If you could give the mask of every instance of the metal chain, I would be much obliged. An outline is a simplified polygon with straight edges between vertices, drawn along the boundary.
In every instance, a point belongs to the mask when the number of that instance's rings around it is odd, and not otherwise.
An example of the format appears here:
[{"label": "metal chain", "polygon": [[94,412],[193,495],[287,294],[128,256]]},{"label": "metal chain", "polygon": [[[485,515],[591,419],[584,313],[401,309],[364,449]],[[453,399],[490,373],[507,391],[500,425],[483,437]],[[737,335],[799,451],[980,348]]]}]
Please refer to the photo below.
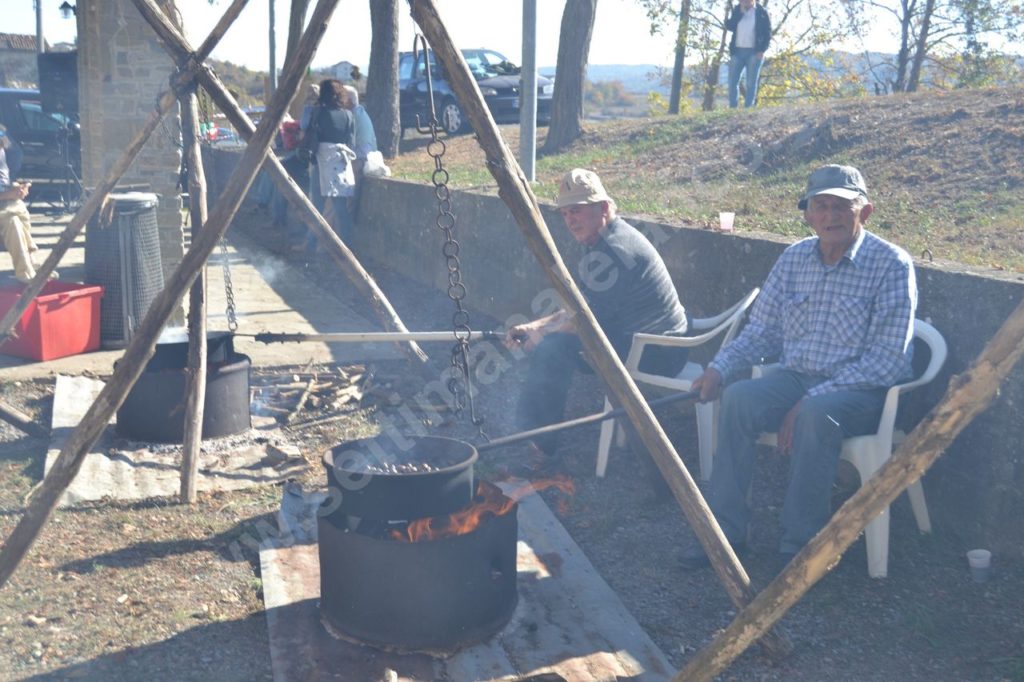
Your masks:
[{"label": "metal chain", "polygon": [[442,162],[447,147],[438,135],[438,124],[433,102],[428,50],[425,38],[418,34],[414,39],[414,60],[418,58],[418,46],[422,45],[427,77],[427,92],[431,93],[429,129],[431,140],[427,147],[427,153],[434,160],[435,168],[431,177],[438,203],[437,227],[443,234],[445,239],[442,250],[448,272],[447,296],[454,302],[456,310],[451,318],[455,343],[451,352],[452,375],[447,382],[447,388],[453,395],[455,415],[460,417],[468,404],[471,421],[477,428],[480,436],[487,439],[483,429],[484,417],[477,414],[472,388],[469,361],[469,340],[471,333],[469,313],[462,304],[468,290],[462,280],[459,256],[460,248],[454,234],[457,219],[451,209],[451,196],[448,184],[450,177]]},{"label": "metal chain", "polygon": [[228,327],[228,331],[235,332],[238,327],[233,289],[229,264],[229,256],[226,241],[222,236],[220,242],[221,252],[222,258],[221,258],[226,301],[226,314]]}]

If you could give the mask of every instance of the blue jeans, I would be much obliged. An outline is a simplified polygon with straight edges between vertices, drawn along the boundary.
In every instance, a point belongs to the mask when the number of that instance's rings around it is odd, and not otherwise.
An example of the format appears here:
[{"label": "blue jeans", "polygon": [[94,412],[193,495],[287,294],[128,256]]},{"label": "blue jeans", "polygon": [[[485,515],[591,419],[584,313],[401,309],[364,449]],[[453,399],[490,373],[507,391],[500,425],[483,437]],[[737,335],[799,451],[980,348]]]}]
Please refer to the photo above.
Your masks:
[{"label": "blue jeans", "polygon": [[779,550],[788,553],[799,551],[827,522],[831,515],[830,505],[831,491],[844,438],[877,431],[886,389],[848,390],[808,398],[805,393],[824,379],[788,370],[780,370],[762,378],[740,381],[727,387],[722,398],[717,445],[708,493],[709,505],[731,544],[745,543],[752,513],[748,501],[756,454],[756,441],[761,433],[777,431],[786,414],[802,398],[801,408],[794,425],[789,481],[781,515],[782,533]]},{"label": "blue jeans", "polygon": [[758,57],[754,48],[736,48],[736,52],[730,57],[728,72],[728,95],[730,108],[738,108],[738,88],[741,75],[745,70],[746,76],[745,99],[745,107],[749,108],[755,104],[761,67],[763,63],[763,57]]},{"label": "blue jeans", "polygon": [[257,204],[261,207],[265,207],[269,206],[277,193],[276,188],[273,183],[268,172],[265,170],[261,169],[254,184],[255,188],[253,195]]},{"label": "blue jeans", "polygon": [[[351,238],[354,227],[353,220],[349,211],[348,197],[330,197],[335,217],[335,224],[331,226],[342,241],[351,248]],[[318,212],[323,213],[326,198],[321,194],[318,169],[313,165],[310,175],[311,200]],[[311,232],[307,238],[307,250],[315,249],[315,238]]]},{"label": "blue jeans", "polygon": [[[557,332],[546,335],[532,353],[526,379],[518,402],[516,422],[518,430],[529,430],[556,423],[563,419],[565,406],[573,375],[576,371],[593,372],[582,354],[582,343],[576,334]],[[641,360],[638,368],[647,373],[669,376],[677,374],[686,363],[688,348],[648,347]],[[558,433],[549,433],[533,438],[534,444],[548,455],[553,455],[557,449]]]}]

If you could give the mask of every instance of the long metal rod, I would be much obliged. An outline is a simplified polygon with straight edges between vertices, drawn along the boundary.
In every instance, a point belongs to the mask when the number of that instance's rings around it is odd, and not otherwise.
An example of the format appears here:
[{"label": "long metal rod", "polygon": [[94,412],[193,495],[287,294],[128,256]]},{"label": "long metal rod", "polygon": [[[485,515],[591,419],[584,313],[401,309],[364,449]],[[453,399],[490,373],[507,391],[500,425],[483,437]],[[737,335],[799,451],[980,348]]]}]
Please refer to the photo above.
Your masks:
[{"label": "long metal rod", "polygon": [[[266,344],[292,342],[332,342],[345,343],[368,342],[402,342],[406,341],[429,342],[450,342],[455,340],[454,332],[450,331],[392,332],[347,332],[325,333],[276,333],[268,332],[256,334],[254,338],[257,342]],[[504,338],[502,334],[492,331],[471,331],[468,340],[499,340]]]},{"label": "long metal rod", "polygon": [[[513,444],[545,434],[555,433],[625,415],[626,411],[622,408],[617,408],[605,412],[597,413],[562,422],[494,439],[484,444],[476,446],[477,450],[481,452],[502,447]],[[691,391],[667,396],[648,402],[648,407],[653,408],[685,400],[695,399],[699,397],[699,391]]]}]

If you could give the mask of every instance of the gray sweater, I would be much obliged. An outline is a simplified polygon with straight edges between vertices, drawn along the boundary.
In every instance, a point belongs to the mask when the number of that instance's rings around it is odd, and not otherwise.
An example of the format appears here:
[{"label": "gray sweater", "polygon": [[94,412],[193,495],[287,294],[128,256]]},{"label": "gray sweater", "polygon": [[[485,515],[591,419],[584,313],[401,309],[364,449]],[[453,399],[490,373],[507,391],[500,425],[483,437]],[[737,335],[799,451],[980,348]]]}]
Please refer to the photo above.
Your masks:
[{"label": "gray sweater", "polygon": [[582,291],[603,330],[621,357],[628,351],[634,333],[684,333],[687,328],[685,312],[664,262],[652,244],[635,228],[620,218],[616,218],[608,226],[597,243],[589,247],[579,266],[578,277]]}]

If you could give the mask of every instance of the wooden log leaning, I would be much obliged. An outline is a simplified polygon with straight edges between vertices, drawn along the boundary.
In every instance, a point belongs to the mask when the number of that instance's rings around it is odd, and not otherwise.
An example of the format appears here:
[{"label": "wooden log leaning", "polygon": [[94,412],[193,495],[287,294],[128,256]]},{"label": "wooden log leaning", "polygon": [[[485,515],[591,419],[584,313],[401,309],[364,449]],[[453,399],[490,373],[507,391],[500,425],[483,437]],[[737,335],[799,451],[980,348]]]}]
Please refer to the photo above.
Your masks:
[{"label": "wooden log leaning", "polygon": [[[170,275],[163,290],[154,300],[110,378],[68,440],[0,552],[0,588],[6,583],[28,551],[65,490],[79,470],[86,455],[103,431],[153,354],[158,335],[227,229],[273,140],[277,125],[309,65],[318,44],[326,30],[328,20],[338,0],[319,0],[300,44],[295,62],[287,66],[278,90],[267,107],[265,122],[257,130],[212,212],[205,229],[191,245],[179,265]],[[159,9],[150,2],[150,9],[160,15]],[[142,12],[149,22],[151,15]]]},{"label": "wooden log leaning", "polygon": [[[181,95],[188,91],[195,73],[178,80],[169,91],[162,92],[158,97],[156,106],[147,118],[142,127],[132,138],[122,154],[72,218],[34,277],[22,292],[15,304],[0,321],[0,342],[8,338],[18,320],[48,280],[50,275],[73,244],[79,233],[99,208],[141,151],[145,144]],[[199,63],[208,57],[231,23],[244,8],[249,0],[234,0],[195,56]]]},{"label": "wooden log leaning", "polygon": [[[206,279],[205,268],[201,268],[190,290],[188,320],[189,345],[185,387],[185,401],[180,488],[180,498],[183,503],[194,504],[197,498],[196,480],[198,473],[206,390],[207,368]],[[206,184],[199,139],[200,134],[197,97],[194,92],[181,99],[183,140],[188,162],[188,179],[190,206],[190,221],[193,240],[203,231],[207,218]]]},{"label": "wooden log leaning", "polygon": [[1024,352],[1024,302],[1021,302],[967,371],[953,378],[943,398],[906,438],[893,455],[835,514],[828,523],[750,605],[740,611],[731,624],[693,658],[675,678],[675,682],[712,680],[791,607],[834,566],[837,559],[857,538],[865,526],[932,465],[962,430],[993,401],[1001,384]]},{"label": "wooden log leaning", "polygon": [[[616,402],[623,407],[658,467],[698,538],[706,550],[717,573],[733,602],[742,607],[754,598],[749,578],[726,539],[696,485],[601,330],[565,266],[545,224],[530,185],[501,136],[461,55],[452,42],[432,0],[409,0],[414,18],[449,75],[448,81],[462,105],[486,155],[488,168],[498,183],[499,192],[522,230],[531,249],[573,317],[575,328],[590,360]],[[792,645],[780,633],[769,633],[762,643],[773,656],[789,654]]]},{"label": "wooden log leaning", "polygon": [[[263,166],[276,186],[298,215],[313,232],[357,290],[367,298],[385,328],[392,331],[407,332],[408,330],[374,279],[311,203],[304,191],[297,186],[277,158],[272,153],[263,161]],[[248,142],[255,131],[252,121],[242,111],[221,80],[206,66],[198,67],[197,79],[242,138]],[[192,54],[190,44],[169,21],[164,20],[154,25],[165,47],[179,65],[188,62]],[[427,356],[414,340],[397,344],[401,351],[417,366],[427,363]],[[133,0],[141,9],[146,0]]]},{"label": "wooden log leaning", "polygon": [[31,436],[36,437],[45,438],[49,434],[48,430],[34,422],[31,417],[14,407],[4,402],[0,401],[0,418],[15,427]]}]

